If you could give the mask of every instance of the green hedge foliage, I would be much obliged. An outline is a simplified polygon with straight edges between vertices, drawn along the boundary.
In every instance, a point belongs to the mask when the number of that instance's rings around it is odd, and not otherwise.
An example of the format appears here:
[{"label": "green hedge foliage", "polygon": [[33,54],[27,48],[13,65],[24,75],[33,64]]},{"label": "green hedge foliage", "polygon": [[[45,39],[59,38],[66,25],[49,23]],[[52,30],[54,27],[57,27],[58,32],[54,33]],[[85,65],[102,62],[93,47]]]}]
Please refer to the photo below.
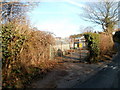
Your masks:
[{"label": "green hedge foliage", "polygon": [[93,63],[98,62],[99,58],[100,51],[99,44],[100,40],[99,42],[99,34],[95,33],[88,32],[90,33],[85,33],[84,36],[86,40],[88,48],[88,49],[90,52],[90,54],[88,58],[87,59],[88,62]]},{"label": "green hedge foliage", "polygon": [[12,79],[11,82],[12,83],[6,82],[9,80],[13,73],[16,75],[16,72],[17,74],[19,70],[17,68],[20,66],[16,66],[19,59],[17,58],[19,58],[19,54],[21,50],[21,48],[23,44],[23,41],[24,43],[26,36],[20,33],[19,34],[19,29],[18,31],[13,23],[9,23],[7,24],[3,24],[2,27],[2,31],[1,29],[2,35],[2,67],[3,71],[2,72],[3,86],[7,86],[8,87],[12,86],[13,83],[14,85],[14,81],[13,82],[12,80],[14,80],[12,77]]},{"label": "green hedge foliage", "polygon": [[6,61],[12,60],[16,58],[17,58],[17,53],[18,55],[21,49],[21,45],[22,46],[25,39],[25,36],[19,33],[18,32],[18,31],[13,30],[14,26],[15,25],[9,24],[7,25],[2,25],[2,50],[3,58],[2,63],[3,61],[3,67],[5,63],[6,65],[7,62]]}]

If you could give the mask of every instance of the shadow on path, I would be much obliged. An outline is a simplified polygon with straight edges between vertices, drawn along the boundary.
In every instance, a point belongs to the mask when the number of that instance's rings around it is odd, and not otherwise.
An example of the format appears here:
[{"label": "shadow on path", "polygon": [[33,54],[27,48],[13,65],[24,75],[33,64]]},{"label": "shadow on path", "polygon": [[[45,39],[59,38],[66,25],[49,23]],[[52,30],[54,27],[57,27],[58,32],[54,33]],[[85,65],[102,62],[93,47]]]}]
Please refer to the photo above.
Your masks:
[{"label": "shadow on path", "polygon": [[64,59],[69,59],[80,60],[80,57],[73,57],[67,56],[63,56]]}]

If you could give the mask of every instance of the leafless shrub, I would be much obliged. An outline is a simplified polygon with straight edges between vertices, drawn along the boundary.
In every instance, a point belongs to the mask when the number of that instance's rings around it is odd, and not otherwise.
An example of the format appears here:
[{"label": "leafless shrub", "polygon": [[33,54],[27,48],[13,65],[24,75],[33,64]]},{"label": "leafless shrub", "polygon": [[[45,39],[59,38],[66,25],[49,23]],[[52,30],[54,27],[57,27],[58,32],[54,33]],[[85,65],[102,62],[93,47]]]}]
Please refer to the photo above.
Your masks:
[{"label": "leafless shrub", "polygon": [[103,34],[100,34],[100,54],[103,55],[108,53],[109,51],[110,53],[113,48],[113,45],[112,36],[109,35],[104,33],[105,34],[101,33]]},{"label": "leafless shrub", "polygon": [[[12,38],[7,40],[12,43],[5,47],[10,49],[7,51],[15,55],[13,55],[8,57],[9,59],[9,63],[3,63],[5,64],[4,66],[8,65],[8,68],[4,67],[3,68],[3,73],[2,73],[4,77],[3,78],[4,84],[3,82],[3,87],[23,87],[23,82],[25,82],[25,80],[29,79],[26,75],[32,74],[34,77],[34,73],[36,73],[36,68],[39,69],[40,72],[42,72],[52,68],[57,63],[53,60],[49,60],[50,58],[50,44],[51,46],[54,42],[54,39],[51,34],[50,34],[46,32],[35,30],[34,28],[30,28],[30,27],[25,21],[24,23],[18,22],[15,20],[9,25],[10,21],[7,25],[9,26],[13,25],[13,29],[12,26],[9,30],[9,32],[16,32],[9,36]],[[14,54],[13,50],[17,51],[18,49],[19,48],[12,49],[14,48],[11,48],[17,45],[18,47],[18,44],[20,45],[19,51],[17,54]],[[21,34],[24,39],[21,44],[18,43],[17,41],[21,40]],[[8,60],[5,56],[4,61],[6,62]],[[4,34],[6,35],[5,32],[4,30]],[[8,40],[12,40],[12,42],[10,41]],[[6,30],[5,28],[3,29]],[[11,46],[11,47],[7,47],[10,46]],[[8,33],[10,34],[12,33]],[[12,82],[11,80],[12,78]],[[7,39],[7,36],[6,37]]]}]

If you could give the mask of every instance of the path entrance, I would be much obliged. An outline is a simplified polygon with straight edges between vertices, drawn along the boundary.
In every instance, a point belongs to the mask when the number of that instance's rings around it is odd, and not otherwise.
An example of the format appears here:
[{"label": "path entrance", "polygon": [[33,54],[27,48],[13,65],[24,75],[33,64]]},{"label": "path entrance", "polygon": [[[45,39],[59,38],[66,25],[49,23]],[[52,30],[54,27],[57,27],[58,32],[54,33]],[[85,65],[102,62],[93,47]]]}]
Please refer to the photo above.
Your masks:
[{"label": "path entrance", "polygon": [[[102,62],[104,63],[93,64],[89,64],[81,62],[83,57],[84,58],[85,58],[88,52],[89,51],[83,50],[74,50],[74,51],[67,55],[61,57],[57,57],[56,60],[58,60],[59,64],[50,72],[42,79],[39,79],[39,78],[30,85],[31,88],[71,88],[77,84],[78,83],[82,83],[87,80],[92,76],[94,75],[100,70],[106,66],[106,63]],[[81,55],[82,58],[80,58],[80,53]]]},{"label": "path entrance", "polygon": [[60,57],[55,57],[58,59],[64,62],[72,62],[74,63],[77,62],[75,63],[79,62],[77,63],[84,62],[84,60],[88,55],[89,51],[85,49],[79,50],[81,49],[73,49],[75,50],[71,50],[70,52],[71,53]]}]

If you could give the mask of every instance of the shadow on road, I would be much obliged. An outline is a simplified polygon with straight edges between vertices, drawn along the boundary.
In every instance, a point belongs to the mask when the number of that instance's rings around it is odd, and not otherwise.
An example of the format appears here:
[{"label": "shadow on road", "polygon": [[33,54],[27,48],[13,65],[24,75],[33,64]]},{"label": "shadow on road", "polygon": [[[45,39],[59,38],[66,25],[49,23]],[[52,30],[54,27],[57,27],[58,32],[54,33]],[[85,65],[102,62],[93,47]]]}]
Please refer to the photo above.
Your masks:
[{"label": "shadow on road", "polygon": [[80,57],[73,57],[67,56],[63,56],[64,59],[69,59],[80,60]]},{"label": "shadow on road", "polygon": [[60,61],[60,63],[69,62],[75,63],[79,63],[83,61],[83,59],[87,56],[87,52],[84,51],[86,50],[82,50],[82,52],[79,51],[81,50],[76,50],[75,52],[71,52],[70,54],[59,57],[58,57]]}]

